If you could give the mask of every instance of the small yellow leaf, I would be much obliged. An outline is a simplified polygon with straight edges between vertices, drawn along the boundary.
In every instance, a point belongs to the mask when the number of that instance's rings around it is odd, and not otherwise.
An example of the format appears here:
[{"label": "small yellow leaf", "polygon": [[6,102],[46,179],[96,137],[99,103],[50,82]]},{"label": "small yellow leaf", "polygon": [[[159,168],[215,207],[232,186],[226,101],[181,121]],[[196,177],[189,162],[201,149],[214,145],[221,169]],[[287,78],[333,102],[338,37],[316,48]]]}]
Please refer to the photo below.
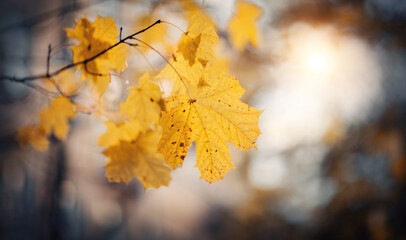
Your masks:
[{"label": "small yellow leaf", "polygon": [[68,120],[74,118],[76,114],[75,105],[69,101],[66,97],[59,97],[54,99],[48,108],[43,110],[39,113],[40,123],[40,127],[48,136],[53,131],[56,137],[61,140],[65,140],[69,127]]},{"label": "small yellow leaf", "polygon": [[242,1],[237,2],[237,10],[235,15],[231,19],[228,26],[228,31],[230,35],[230,40],[232,44],[236,49],[241,50],[245,48],[248,43],[252,45],[253,47],[257,47],[259,42],[259,35],[260,33],[256,26],[256,22],[262,14],[262,10],[260,8],[253,4]]},{"label": "small yellow leaf", "polygon": [[196,60],[200,61],[204,66],[208,61],[213,60],[215,56],[213,48],[219,39],[216,32],[211,24],[206,22],[202,17],[197,15],[192,20],[187,29],[187,34],[183,34],[178,43],[178,52],[183,55],[184,59],[188,61],[190,66],[194,65]]},{"label": "small yellow leaf", "polygon": [[237,147],[243,150],[256,147],[255,141],[260,132],[258,126],[258,119],[261,112],[254,108],[250,107],[239,100],[244,92],[236,79],[232,77],[227,77],[223,76],[210,80],[210,86],[199,88],[192,92],[193,99],[183,95],[179,95],[170,97],[167,104],[168,110],[164,112],[159,122],[163,129],[163,133],[157,149],[164,155],[166,163],[174,169],[182,165],[192,141],[196,141],[197,155],[197,160],[196,167],[198,167],[202,176],[200,177],[210,182],[214,182],[222,179],[228,170],[234,167],[227,143],[228,141]]},{"label": "small yellow leaf", "polygon": [[135,141],[127,142],[129,141],[123,141],[118,145],[109,148],[102,153],[108,157],[108,162],[106,166],[106,176],[110,182],[123,182],[128,183],[133,176],[137,177],[142,183],[146,189],[151,188],[157,188],[161,186],[167,186],[171,180],[170,175],[170,168],[165,165],[163,157],[160,153],[158,153],[156,148],[160,135],[160,131],[155,130],[155,131],[150,130],[145,133],[140,134]]},{"label": "small yellow leaf", "polygon": [[162,96],[162,92],[158,86],[148,80],[149,78],[148,74],[144,74],[140,79],[138,88],[134,87],[129,89],[130,93],[128,97],[125,102],[121,103],[120,108],[121,112],[127,116],[132,119],[136,119],[145,126],[148,126],[152,123],[157,123],[161,113],[161,108],[159,102]]},{"label": "small yellow leaf", "polygon": [[110,122],[105,122],[105,124],[107,128],[106,132],[99,137],[98,145],[103,146],[113,146],[117,145],[122,141],[131,141],[136,139],[139,134],[141,130],[141,127],[138,121],[134,120],[136,121],[124,122],[126,123],[117,124]]},{"label": "small yellow leaf", "polygon": [[[76,25],[74,29],[65,29],[68,37],[77,39],[80,43],[72,47],[74,63],[83,61],[96,55],[118,42],[117,37],[119,34],[113,18],[106,17],[102,18],[98,16],[94,23],[92,23],[86,18],[82,18]],[[110,82],[109,70],[114,70],[121,73],[126,67],[126,45],[121,44],[112,49],[93,60],[85,64],[78,65],[78,68],[82,70],[82,79],[90,79],[98,90],[99,94],[102,95],[105,91]]]},{"label": "small yellow leaf", "polygon": [[25,127],[18,130],[18,142],[23,146],[30,144],[36,149],[40,151],[45,151],[47,150],[49,146],[49,142],[47,134],[41,129],[35,126],[31,126],[29,127]]}]

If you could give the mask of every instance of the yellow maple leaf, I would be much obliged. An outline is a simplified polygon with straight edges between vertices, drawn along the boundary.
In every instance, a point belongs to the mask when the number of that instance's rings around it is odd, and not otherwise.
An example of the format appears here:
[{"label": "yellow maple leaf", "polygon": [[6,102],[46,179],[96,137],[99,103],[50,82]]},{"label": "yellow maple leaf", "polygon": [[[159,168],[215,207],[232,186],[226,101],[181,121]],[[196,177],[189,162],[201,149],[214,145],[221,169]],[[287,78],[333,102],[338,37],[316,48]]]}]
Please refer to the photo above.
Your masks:
[{"label": "yellow maple leaf", "polygon": [[75,105],[69,101],[66,97],[56,97],[52,102],[49,107],[49,108],[42,110],[39,114],[40,123],[39,128],[43,130],[48,136],[53,130],[55,136],[61,140],[65,140],[69,127],[68,120],[74,118],[76,114]]},{"label": "yellow maple leaf", "polygon": [[163,133],[158,146],[158,151],[164,155],[166,163],[174,169],[182,165],[192,141],[196,141],[197,155],[197,160],[196,167],[200,168],[201,178],[210,182],[214,182],[222,179],[228,170],[234,167],[227,143],[228,141],[237,147],[243,150],[256,147],[255,141],[260,132],[258,126],[258,118],[262,112],[243,103],[239,100],[244,91],[235,78],[223,75],[215,80],[211,80],[209,86],[195,88],[192,92],[193,99],[183,95],[170,96],[167,104],[168,110],[164,112],[159,122],[163,129]]},{"label": "yellow maple leaf", "polygon": [[40,151],[45,151],[47,150],[49,146],[49,142],[47,134],[41,129],[36,126],[28,126],[30,127],[25,127],[18,130],[18,141],[20,145],[24,146],[28,144],[30,144],[36,149]]},{"label": "yellow maple leaf", "polygon": [[162,93],[159,87],[155,84],[149,81],[149,76],[146,72],[146,74],[142,75],[140,79],[138,88],[134,87],[129,89],[130,93],[125,102],[121,103],[120,107],[120,111],[127,116],[132,119],[137,119],[143,126],[147,126],[153,123],[157,123],[161,113],[161,108],[159,102],[162,96]]},{"label": "yellow maple leaf", "polygon": [[118,124],[110,122],[105,122],[107,129],[105,133],[99,136],[98,145],[103,146],[112,146],[117,145],[122,141],[131,141],[136,139],[139,134],[141,130],[141,127],[139,122],[135,120],[136,121],[132,121]]},{"label": "yellow maple leaf", "polygon": [[157,188],[161,186],[167,186],[171,180],[170,175],[170,168],[165,165],[163,157],[160,153],[158,153],[156,148],[160,135],[160,131],[155,130],[155,131],[150,130],[145,133],[141,133],[135,140],[130,142],[126,141],[121,141],[119,145],[114,146],[107,149],[102,153],[108,157],[108,162],[106,166],[106,176],[110,182],[123,182],[128,183],[133,176],[137,177],[142,183],[146,189],[153,187],[153,188]]},{"label": "yellow maple leaf", "polygon": [[[106,17],[102,18],[98,16],[92,24],[86,17],[81,19],[76,25],[74,29],[65,29],[68,37],[77,39],[80,43],[72,47],[74,63],[83,61],[96,55],[111,46],[117,42],[118,30],[113,18]],[[121,73],[126,67],[126,47],[122,44],[112,49],[93,60],[85,64],[78,65],[78,68],[82,70],[82,79],[91,79],[95,87],[97,88],[100,95],[104,93],[110,82],[109,70],[114,70]]]},{"label": "yellow maple leaf", "polygon": [[197,59],[204,66],[208,61],[213,60],[215,56],[213,48],[219,39],[216,32],[211,24],[205,21],[201,16],[197,15],[192,20],[188,27],[186,34],[183,34],[178,43],[178,52],[183,54],[184,59],[188,61],[191,67]]},{"label": "yellow maple leaf", "polygon": [[249,42],[253,47],[257,47],[259,42],[259,35],[260,33],[257,28],[256,22],[262,14],[262,10],[257,6],[253,4],[242,1],[237,2],[237,9],[235,14],[230,20],[228,27],[228,31],[230,36],[230,40],[232,44],[235,48],[242,51]]}]

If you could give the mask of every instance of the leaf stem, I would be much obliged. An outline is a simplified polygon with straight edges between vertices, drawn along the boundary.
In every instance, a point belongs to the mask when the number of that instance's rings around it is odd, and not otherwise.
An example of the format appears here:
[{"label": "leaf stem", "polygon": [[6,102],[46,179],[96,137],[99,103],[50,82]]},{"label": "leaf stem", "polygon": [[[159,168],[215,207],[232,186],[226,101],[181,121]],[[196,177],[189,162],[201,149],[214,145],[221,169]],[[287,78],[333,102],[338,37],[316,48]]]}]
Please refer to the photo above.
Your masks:
[{"label": "leaf stem", "polygon": [[162,23],[165,23],[172,26],[176,28],[186,35],[189,33],[185,31],[181,29],[181,28],[174,24],[170,22],[166,21],[162,21]]}]

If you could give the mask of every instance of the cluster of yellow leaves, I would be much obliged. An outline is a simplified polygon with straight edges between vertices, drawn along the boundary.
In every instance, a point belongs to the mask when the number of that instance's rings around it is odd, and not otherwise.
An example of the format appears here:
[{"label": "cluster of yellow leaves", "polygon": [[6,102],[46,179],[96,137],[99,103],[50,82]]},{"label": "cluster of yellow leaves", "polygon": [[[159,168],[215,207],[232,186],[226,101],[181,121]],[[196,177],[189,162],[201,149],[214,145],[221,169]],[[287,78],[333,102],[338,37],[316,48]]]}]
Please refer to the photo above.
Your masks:
[{"label": "cluster of yellow leaves", "polygon": [[38,150],[43,151],[47,150],[49,145],[48,137],[54,132],[54,136],[61,140],[65,140],[69,129],[68,121],[72,119],[76,116],[76,111],[75,106],[70,100],[65,97],[58,97],[53,100],[48,108],[46,108],[39,112],[39,118],[40,122],[38,125],[34,125],[22,128],[18,132],[19,142],[23,145],[30,144]]},{"label": "cluster of yellow leaves", "polygon": [[128,183],[132,177],[137,177],[146,189],[152,187],[156,188],[164,185],[168,185],[170,181],[170,169],[164,163],[163,155],[157,152],[157,145],[161,133],[157,123],[161,113],[161,107],[159,103],[162,99],[162,93],[159,87],[155,84],[149,81],[149,74],[144,74],[139,81],[139,87],[133,87],[129,89],[129,94],[126,100],[120,104],[120,112],[125,116],[127,120],[119,123],[106,122],[107,131],[99,137],[98,145],[107,147],[103,154],[107,156],[106,177],[113,182],[123,182]]},{"label": "cluster of yellow leaves", "polygon": [[[76,25],[74,29],[65,29],[68,37],[77,39],[80,43],[72,48],[73,54],[73,62],[76,63],[91,58],[118,42],[117,38],[119,34],[113,18],[108,17],[102,18],[98,16],[92,24],[86,17],[81,19]],[[110,82],[109,70],[114,70],[121,73],[126,67],[126,46],[122,44],[101,55],[89,62],[78,65],[82,72],[82,79],[91,80],[101,96],[104,93]]]},{"label": "cluster of yellow leaves", "polygon": [[232,44],[236,49],[241,50],[245,48],[247,44],[251,44],[253,47],[257,47],[260,39],[259,32],[256,25],[256,22],[262,14],[262,10],[254,4],[242,1],[239,1],[237,4],[236,12],[230,21],[228,27],[228,31],[230,36],[230,40]]},{"label": "cluster of yellow leaves", "polygon": [[[216,58],[214,49],[219,39],[213,26],[202,11],[191,18],[187,31],[179,40],[176,51],[169,63],[155,78],[159,80],[163,78],[171,79],[173,86],[170,98],[163,98],[159,86],[149,80],[148,73],[141,76],[137,87],[128,88],[128,97],[120,104],[119,119],[106,121],[106,132],[99,137],[98,145],[105,147],[103,154],[107,157],[106,176],[109,181],[127,183],[134,177],[138,178],[145,188],[158,187],[169,184],[171,168],[175,169],[181,166],[193,141],[195,141],[197,150],[197,166],[201,173],[201,178],[209,182],[214,182],[222,179],[230,168],[234,168],[229,149],[228,142],[243,150],[257,147],[255,141],[259,134],[258,119],[262,112],[239,101],[244,91],[235,78],[228,75],[228,61]],[[66,29],[67,36],[79,40],[79,44],[73,47],[73,61],[82,71],[82,79],[91,80],[101,96],[110,82],[109,70],[120,72],[125,69],[126,53],[124,43],[110,48],[117,43],[118,31],[113,19],[97,17],[93,24],[83,17],[73,29]],[[79,109],[88,109],[80,104],[73,104],[67,96],[72,96],[74,82],[55,79],[49,80],[63,96],[54,99],[49,107],[39,113],[40,124],[19,129],[19,139],[22,144],[30,144],[40,150],[47,150],[49,143],[48,138],[52,133],[61,140],[65,139],[69,128],[68,121],[74,118]],[[252,26],[258,14],[249,13],[250,17],[236,13]],[[238,46],[243,46],[248,42],[256,45],[256,39],[252,36],[243,40],[239,37]],[[164,35],[143,36],[145,41],[162,41]],[[252,6],[243,5],[238,11],[252,10]],[[197,12],[196,6],[185,3],[185,7]],[[229,26],[237,24],[232,21]],[[146,17],[143,21],[151,20]]]}]

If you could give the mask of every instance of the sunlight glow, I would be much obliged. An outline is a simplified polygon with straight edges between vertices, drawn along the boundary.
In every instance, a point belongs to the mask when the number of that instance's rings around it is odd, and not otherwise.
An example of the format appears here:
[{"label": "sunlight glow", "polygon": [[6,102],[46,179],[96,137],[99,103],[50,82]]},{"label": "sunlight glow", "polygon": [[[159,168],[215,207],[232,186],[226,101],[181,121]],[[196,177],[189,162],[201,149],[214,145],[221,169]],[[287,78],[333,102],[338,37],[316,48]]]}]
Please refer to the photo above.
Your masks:
[{"label": "sunlight glow", "polygon": [[318,52],[315,53],[310,55],[307,59],[307,66],[310,70],[319,72],[325,70],[328,66],[329,62],[327,61],[329,60],[327,56],[325,54]]}]

